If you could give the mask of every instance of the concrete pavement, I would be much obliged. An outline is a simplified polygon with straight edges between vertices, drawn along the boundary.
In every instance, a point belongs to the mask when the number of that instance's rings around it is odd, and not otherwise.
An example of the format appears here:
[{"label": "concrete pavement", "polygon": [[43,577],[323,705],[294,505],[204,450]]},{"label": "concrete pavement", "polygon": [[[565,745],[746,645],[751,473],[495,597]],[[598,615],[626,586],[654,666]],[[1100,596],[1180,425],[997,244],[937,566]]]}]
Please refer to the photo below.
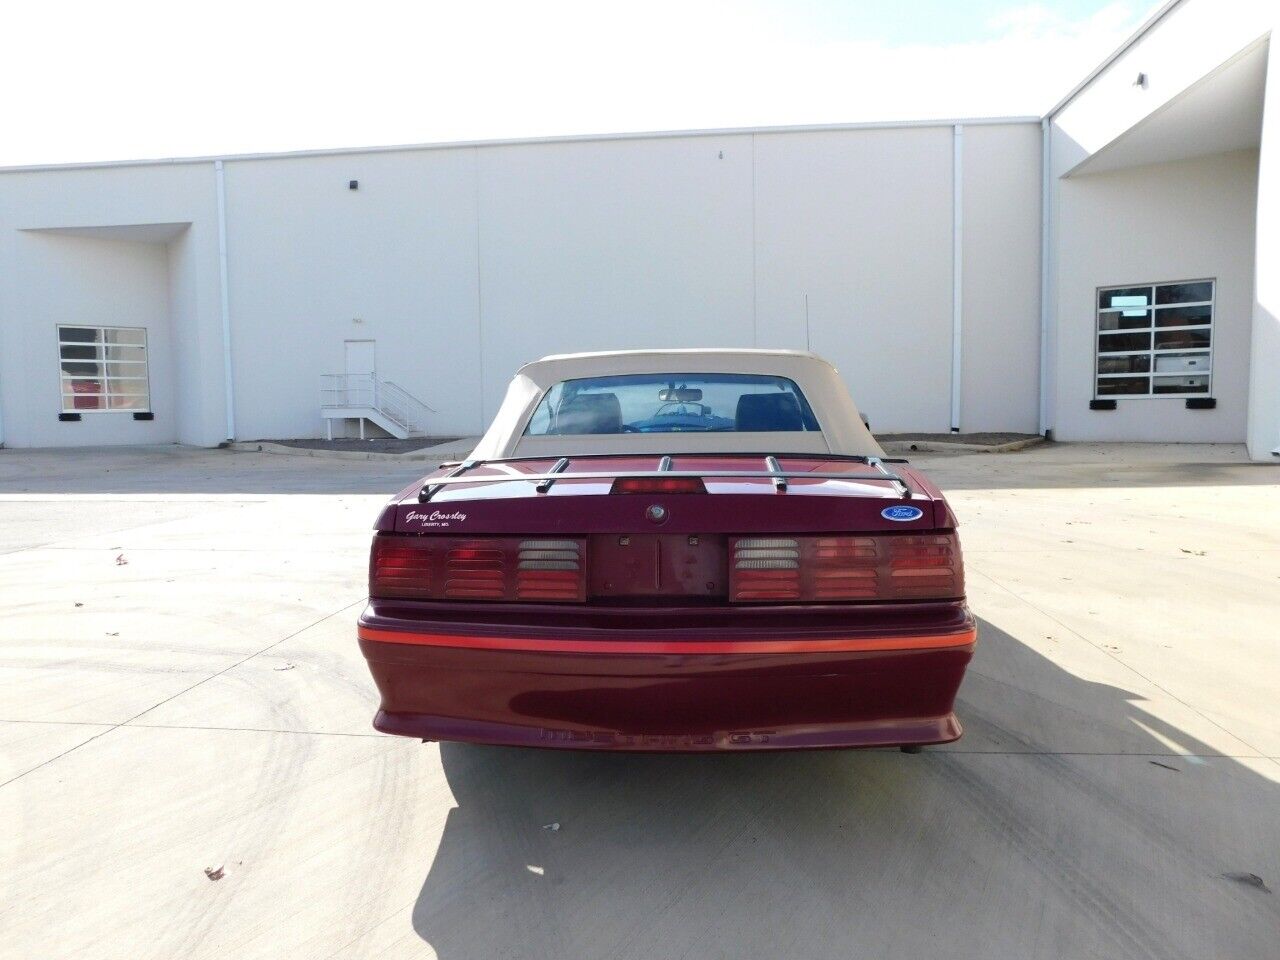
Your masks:
[{"label": "concrete pavement", "polygon": [[979,650],[961,694],[962,741],[912,757],[894,751],[707,757],[568,754],[418,743],[376,735],[368,726],[376,698],[353,639],[363,597],[368,529],[386,495],[412,479],[420,465],[326,461],[219,450],[0,452],[0,957],[749,958],[1271,958],[1280,954],[1280,632],[1280,467],[1245,464],[1240,447],[1057,445],[1007,455],[915,457],[947,490],[963,525],[971,600],[983,624]]}]

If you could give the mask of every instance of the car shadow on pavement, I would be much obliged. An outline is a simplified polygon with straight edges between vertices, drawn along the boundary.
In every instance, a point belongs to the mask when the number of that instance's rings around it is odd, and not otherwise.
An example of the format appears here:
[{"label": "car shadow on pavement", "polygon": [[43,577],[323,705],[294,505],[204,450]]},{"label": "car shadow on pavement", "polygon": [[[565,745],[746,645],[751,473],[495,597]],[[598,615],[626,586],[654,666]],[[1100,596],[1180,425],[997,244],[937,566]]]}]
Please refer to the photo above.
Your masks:
[{"label": "car shadow on pavement", "polygon": [[1081,679],[992,625],[983,623],[979,650],[957,708],[968,732],[959,743],[911,756],[884,750],[700,756],[581,753],[441,744],[442,765],[456,801],[413,910],[412,926],[443,960],[494,958],[735,957],[1173,957],[1260,958],[1273,949],[1280,826],[1280,796],[1263,760],[1243,759],[1212,748],[1157,713],[1195,716],[1184,725],[1210,724],[1176,701],[1157,705],[1121,686]]}]

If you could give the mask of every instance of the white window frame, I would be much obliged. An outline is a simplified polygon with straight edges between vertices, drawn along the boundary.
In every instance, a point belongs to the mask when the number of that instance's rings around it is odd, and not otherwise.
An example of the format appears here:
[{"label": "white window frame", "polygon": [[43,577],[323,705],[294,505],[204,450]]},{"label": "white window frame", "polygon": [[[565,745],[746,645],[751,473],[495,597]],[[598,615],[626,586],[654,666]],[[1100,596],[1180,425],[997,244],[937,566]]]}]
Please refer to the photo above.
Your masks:
[{"label": "white window frame", "polygon": [[[58,322],[55,326],[58,349],[58,380],[60,399],[60,408],[63,413],[84,414],[131,414],[152,412],[149,375],[150,369],[147,327],[69,322]],[[146,405],[142,407],[116,408],[78,408],[74,406],[74,392],[71,397],[72,406],[68,406],[68,397],[63,385],[70,380],[96,380],[105,382],[109,380],[122,380],[143,381],[146,391]],[[126,344],[135,348],[140,346],[143,353],[143,360],[106,360],[106,331],[139,331],[142,335],[142,344]],[[64,362],[99,363],[103,368],[104,377],[99,378],[66,375],[62,368]],[[98,347],[102,358],[93,360],[80,360],[76,358],[63,358],[63,346],[83,347],[92,345]],[[142,365],[142,377],[107,377],[105,367],[108,362],[119,364]],[[65,329],[82,329],[99,331],[99,340],[92,344],[80,341],[65,341],[61,332]],[[110,394],[104,392],[101,396],[108,398]]]},{"label": "white window frame", "polygon": [[[1094,296],[1094,321],[1093,399],[1098,400],[1123,400],[1208,398],[1213,396],[1213,381],[1217,280],[1212,277],[1127,284],[1114,284],[1096,288]],[[1102,295],[1110,291],[1143,288],[1151,290],[1150,304],[1144,309],[1150,314],[1150,326],[1103,331],[1100,326],[1103,313],[1117,312],[1114,308],[1104,310],[1100,305]],[[1209,363],[1205,373],[1156,374],[1156,359],[1161,355],[1190,353],[1204,355]],[[1206,282],[1211,285],[1210,300],[1156,305],[1156,288],[1162,287]],[[1179,347],[1158,349],[1155,344],[1156,333],[1172,330],[1208,330],[1209,342],[1207,347]],[[1205,324],[1182,325],[1161,327],[1156,320],[1160,310],[1205,306],[1209,307],[1209,322]],[[1180,376],[1207,376],[1207,389],[1202,392],[1154,392],[1154,381],[1157,376]],[[1150,333],[1150,348],[1143,350],[1102,351],[1099,343],[1106,335]],[[1147,372],[1098,373],[1101,357],[1147,356],[1149,360]],[[1117,378],[1146,378],[1148,387],[1147,393],[1124,394],[1114,393],[1102,394],[1098,392],[1099,381]]]}]

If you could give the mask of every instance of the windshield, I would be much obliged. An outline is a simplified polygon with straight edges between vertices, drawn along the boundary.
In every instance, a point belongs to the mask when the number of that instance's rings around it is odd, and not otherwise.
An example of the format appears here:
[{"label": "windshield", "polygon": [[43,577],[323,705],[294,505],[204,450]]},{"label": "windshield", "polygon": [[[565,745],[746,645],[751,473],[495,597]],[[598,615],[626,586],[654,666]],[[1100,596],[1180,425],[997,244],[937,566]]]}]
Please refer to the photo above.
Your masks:
[{"label": "windshield", "polygon": [[561,381],[544,394],[525,431],[526,436],[641,433],[708,432],[800,432],[821,430],[808,403],[793,380],[766,375],[697,373],[693,374],[647,374],[589,378]]}]

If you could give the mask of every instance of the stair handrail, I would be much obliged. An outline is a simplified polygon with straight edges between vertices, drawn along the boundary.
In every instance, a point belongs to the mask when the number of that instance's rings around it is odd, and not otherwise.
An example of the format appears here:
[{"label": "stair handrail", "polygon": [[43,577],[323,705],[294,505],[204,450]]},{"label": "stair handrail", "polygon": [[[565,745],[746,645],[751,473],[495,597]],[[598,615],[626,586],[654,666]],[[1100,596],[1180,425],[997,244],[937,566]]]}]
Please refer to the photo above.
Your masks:
[{"label": "stair handrail", "polygon": [[393,381],[382,380],[379,384],[378,397],[381,410],[393,416],[409,429],[424,431],[430,415],[437,411]]},{"label": "stair handrail", "polygon": [[383,386],[390,389],[396,394],[402,398],[411,405],[416,405],[422,407],[426,412],[433,413],[439,413],[436,409],[431,406],[392,381],[386,380],[382,381]]},{"label": "stair handrail", "polygon": [[349,408],[372,407],[376,401],[376,378],[371,374],[321,374],[321,408]]},{"label": "stair handrail", "polygon": [[380,379],[373,374],[321,374],[321,409],[349,409],[370,408],[378,411],[410,431],[424,431],[429,415],[439,412],[394,382]]}]

